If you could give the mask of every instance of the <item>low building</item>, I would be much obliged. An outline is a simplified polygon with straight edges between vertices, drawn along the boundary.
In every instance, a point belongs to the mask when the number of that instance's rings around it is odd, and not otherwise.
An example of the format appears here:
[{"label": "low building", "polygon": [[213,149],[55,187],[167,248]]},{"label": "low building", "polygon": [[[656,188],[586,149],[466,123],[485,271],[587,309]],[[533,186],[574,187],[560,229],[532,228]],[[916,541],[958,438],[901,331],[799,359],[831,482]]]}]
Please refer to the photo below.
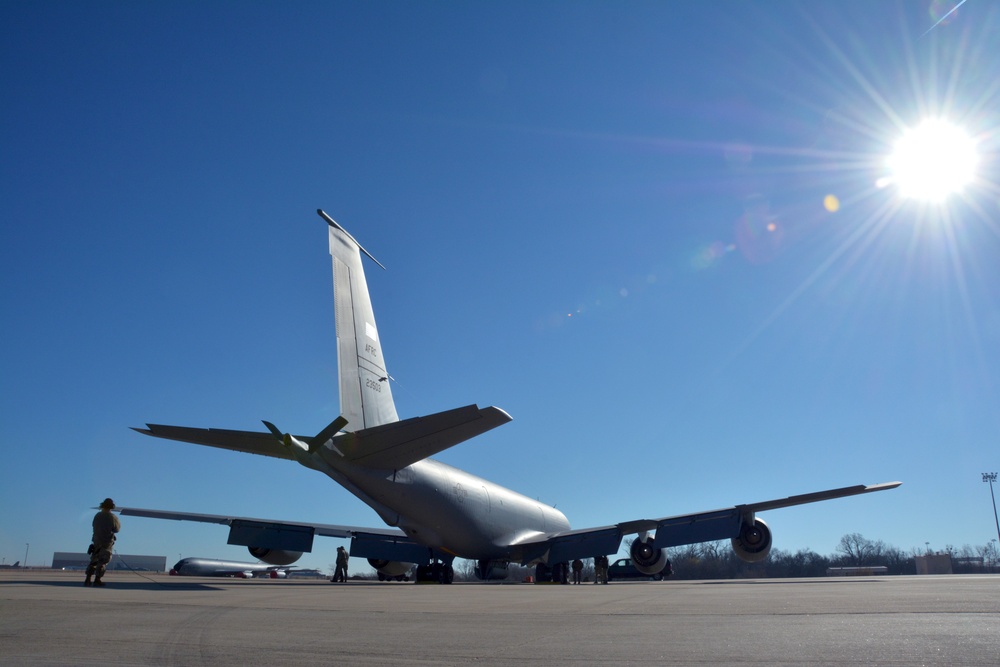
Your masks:
[{"label": "low building", "polygon": [[930,554],[915,557],[916,573],[919,575],[942,574],[953,574],[952,559],[951,555],[947,553],[941,554]]},{"label": "low building", "polygon": [[[113,570],[159,572],[166,572],[166,557],[162,556],[131,555],[114,553],[106,569]],[[52,569],[85,570],[90,562],[90,557],[87,553],[55,552],[53,556]]]},{"label": "low building", "polygon": [[888,566],[847,566],[845,567],[829,567],[826,571],[826,576],[869,576],[884,575],[888,574]]}]

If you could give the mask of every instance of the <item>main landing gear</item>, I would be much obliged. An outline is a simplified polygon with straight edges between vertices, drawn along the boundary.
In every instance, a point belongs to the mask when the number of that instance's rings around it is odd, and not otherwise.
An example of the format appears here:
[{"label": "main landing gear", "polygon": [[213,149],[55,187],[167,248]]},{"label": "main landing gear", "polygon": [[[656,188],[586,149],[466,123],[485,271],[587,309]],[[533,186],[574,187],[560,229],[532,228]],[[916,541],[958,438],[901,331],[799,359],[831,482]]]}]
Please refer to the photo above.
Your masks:
[{"label": "main landing gear", "polygon": [[564,562],[562,563],[554,563],[551,567],[545,564],[540,563],[536,565],[535,572],[535,583],[550,583],[569,584],[569,563]]},{"label": "main landing gear", "polygon": [[454,579],[454,570],[450,563],[436,561],[428,565],[418,565],[416,569],[416,574],[415,579],[416,583],[429,583],[452,584]]}]

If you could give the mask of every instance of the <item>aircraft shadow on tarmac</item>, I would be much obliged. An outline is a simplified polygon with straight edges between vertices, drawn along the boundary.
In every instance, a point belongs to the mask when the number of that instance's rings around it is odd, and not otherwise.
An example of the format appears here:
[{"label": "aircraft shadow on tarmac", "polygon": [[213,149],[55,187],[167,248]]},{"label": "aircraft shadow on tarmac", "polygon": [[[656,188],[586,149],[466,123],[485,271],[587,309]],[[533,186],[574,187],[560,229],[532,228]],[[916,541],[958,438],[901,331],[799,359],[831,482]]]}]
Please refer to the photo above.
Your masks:
[{"label": "aircraft shadow on tarmac", "polygon": [[[768,585],[799,584],[803,583],[803,579],[760,579],[756,580],[723,580],[692,582],[702,585]],[[812,584],[816,583],[823,584],[861,584],[884,583],[884,580],[880,578],[858,577],[834,577],[829,579],[821,578],[809,578],[807,583]]]},{"label": "aircraft shadow on tarmac", "polygon": [[[106,588],[110,590],[150,590],[201,591],[222,591],[220,587],[194,582],[161,583],[154,580],[146,581],[116,581],[108,581]],[[0,585],[33,585],[49,587],[70,588],[83,588],[82,581],[73,580],[73,581],[19,579],[15,580],[0,581]]]}]

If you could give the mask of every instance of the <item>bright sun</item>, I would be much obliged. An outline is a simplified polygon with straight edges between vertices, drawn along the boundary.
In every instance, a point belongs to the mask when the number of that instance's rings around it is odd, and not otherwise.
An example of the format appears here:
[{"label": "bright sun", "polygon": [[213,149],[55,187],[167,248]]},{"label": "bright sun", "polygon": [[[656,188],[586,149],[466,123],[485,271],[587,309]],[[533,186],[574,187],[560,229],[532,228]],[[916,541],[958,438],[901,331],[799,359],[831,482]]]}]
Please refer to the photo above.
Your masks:
[{"label": "bright sun", "polygon": [[943,120],[928,119],[915,128],[907,130],[897,144],[888,162],[892,178],[904,197],[931,202],[941,202],[951,194],[959,192],[972,181],[977,163],[975,144],[961,129]]}]

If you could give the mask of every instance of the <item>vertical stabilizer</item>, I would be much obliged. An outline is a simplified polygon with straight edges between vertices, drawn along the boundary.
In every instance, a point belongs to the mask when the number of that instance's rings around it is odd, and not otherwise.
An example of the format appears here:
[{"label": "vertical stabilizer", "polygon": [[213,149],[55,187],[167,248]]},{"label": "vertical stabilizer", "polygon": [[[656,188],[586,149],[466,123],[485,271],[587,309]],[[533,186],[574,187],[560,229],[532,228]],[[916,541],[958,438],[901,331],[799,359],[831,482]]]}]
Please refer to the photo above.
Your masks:
[{"label": "vertical stabilizer", "polygon": [[329,223],[329,246],[332,259],[333,271],[340,402],[340,413],[348,422],[351,432],[397,421],[398,419],[391,392],[390,382],[382,351],[362,263],[361,252],[371,257],[343,228],[321,210],[317,212]]}]

